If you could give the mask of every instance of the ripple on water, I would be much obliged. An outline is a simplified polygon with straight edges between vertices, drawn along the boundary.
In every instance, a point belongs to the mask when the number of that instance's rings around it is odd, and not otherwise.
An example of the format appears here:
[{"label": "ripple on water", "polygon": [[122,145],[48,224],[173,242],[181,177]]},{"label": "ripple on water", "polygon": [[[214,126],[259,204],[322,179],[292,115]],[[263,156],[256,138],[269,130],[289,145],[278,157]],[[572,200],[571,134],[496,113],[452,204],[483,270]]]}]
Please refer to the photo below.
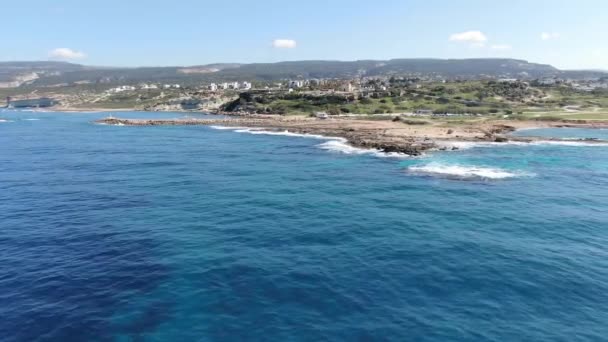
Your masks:
[{"label": "ripple on water", "polygon": [[[353,340],[506,341],[601,340],[608,335],[608,265],[606,224],[607,149],[582,146],[510,146],[432,153],[422,158],[378,158],[374,151],[347,150],[340,140],[259,134],[240,134],[196,127],[163,127],[131,128],[93,125],[89,122],[106,114],[68,115],[38,113],[44,124],[13,123],[3,126],[0,141],[0,332],[3,341],[85,341],[138,340],[179,341],[217,340],[224,341],[270,340],[277,341]],[[452,176],[483,181],[444,181]],[[130,113],[127,117],[144,117],[155,114]],[[3,116],[10,119],[18,115],[4,111]]]}]

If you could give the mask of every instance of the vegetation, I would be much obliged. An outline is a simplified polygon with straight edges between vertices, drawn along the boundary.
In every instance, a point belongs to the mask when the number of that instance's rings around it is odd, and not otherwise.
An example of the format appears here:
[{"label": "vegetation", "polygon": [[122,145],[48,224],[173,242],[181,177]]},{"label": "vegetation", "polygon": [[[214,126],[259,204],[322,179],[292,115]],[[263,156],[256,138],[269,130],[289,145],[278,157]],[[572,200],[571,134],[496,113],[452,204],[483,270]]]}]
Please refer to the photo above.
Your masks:
[{"label": "vegetation", "polygon": [[414,86],[391,79],[389,90],[377,91],[366,91],[359,93],[343,93],[302,90],[293,92],[267,91],[247,92],[240,94],[238,99],[225,105],[224,110],[234,112],[267,113],[287,115],[306,115],[318,112],[326,112],[331,115],[346,114],[374,114],[411,113],[420,110],[431,111],[436,114],[497,115],[509,117],[521,116],[525,113],[541,116],[551,113],[567,112],[572,115],[585,111],[598,111],[608,107],[608,97],[602,92],[586,92],[574,91],[565,87],[534,87],[522,82],[470,81],[452,82],[418,83]]}]

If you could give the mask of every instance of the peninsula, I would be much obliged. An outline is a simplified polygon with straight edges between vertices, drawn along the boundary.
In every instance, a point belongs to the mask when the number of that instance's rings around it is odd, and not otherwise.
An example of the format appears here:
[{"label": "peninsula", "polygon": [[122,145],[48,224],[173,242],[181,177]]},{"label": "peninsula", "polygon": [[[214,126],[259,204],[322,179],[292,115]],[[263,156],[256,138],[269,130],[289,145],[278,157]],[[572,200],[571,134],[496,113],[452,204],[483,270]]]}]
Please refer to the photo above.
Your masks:
[{"label": "peninsula", "polygon": [[[244,127],[266,131],[316,135],[344,138],[350,145],[358,148],[375,149],[388,153],[398,153],[410,155],[419,155],[428,150],[458,149],[454,142],[486,142],[505,143],[510,141],[523,142],[533,142],[542,140],[564,141],[556,138],[517,137],[508,134],[518,129],[531,128],[565,127],[594,128],[608,128],[608,121],[598,121],[590,122],[579,120],[544,121],[520,120],[477,119],[456,121],[411,119],[397,116],[391,120],[373,120],[369,118],[351,118],[353,117],[325,119],[297,116],[252,115],[245,117],[209,119],[126,119],[109,117],[95,122],[101,124],[125,126],[196,125],[234,127]],[[600,140],[584,140],[591,143],[608,143]]]}]

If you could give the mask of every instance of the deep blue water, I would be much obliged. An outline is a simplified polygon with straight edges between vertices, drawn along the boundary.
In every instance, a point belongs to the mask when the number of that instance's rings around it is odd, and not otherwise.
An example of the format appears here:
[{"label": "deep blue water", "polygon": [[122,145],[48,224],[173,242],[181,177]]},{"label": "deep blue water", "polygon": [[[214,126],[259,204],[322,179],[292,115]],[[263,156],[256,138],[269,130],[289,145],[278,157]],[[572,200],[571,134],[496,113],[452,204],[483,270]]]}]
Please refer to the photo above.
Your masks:
[{"label": "deep blue water", "polygon": [[[300,137],[258,135],[201,127],[121,127],[90,124],[106,114],[0,113],[0,117],[11,120],[0,125],[0,341],[516,341],[599,341],[608,335],[608,146],[481,146],[455,152],[437,153],[421,158],[387,158],[342,147],[339,143]],[[133,117],[178,117],[182,114],[121,113]],[[606,131],[584,131],[585,135],[606,135]]]}]

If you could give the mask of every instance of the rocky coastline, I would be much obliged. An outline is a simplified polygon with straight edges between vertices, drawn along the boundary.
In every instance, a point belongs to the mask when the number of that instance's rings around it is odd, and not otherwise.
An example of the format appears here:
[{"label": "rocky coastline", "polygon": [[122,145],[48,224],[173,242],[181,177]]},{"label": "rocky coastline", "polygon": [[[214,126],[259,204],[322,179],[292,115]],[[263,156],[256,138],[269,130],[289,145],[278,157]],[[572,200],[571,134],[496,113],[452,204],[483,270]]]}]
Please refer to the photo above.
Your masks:
[{"label": "rocky coastline", "polygon": [[[109,117],[95,122],[99,124],[123,126],[193,126],[198,125],[209,126],[244,127],[269,131],[286,131],[298,134],[309,134],[343,138],[353,147],[377,150],[388,153],[397,153],[415,156],[420,155],[429,150],[436,150],[457,149],[457,147],[448,147],[450,142],[487,142],[504,143],[512,141],[523,142],[534,142],[542,139],[533,137],[516,137],[508,134],[520,128],[553,127],[583,127],[581,123],[557,124],[552,124],[533,122],[506,122],[498,121],[482,122],[454,125],[438,124],[420,125],[410,125],[401,122],[346,119],[321,120],[312,118],[294,117],[286,117],[252,116],[248,117],[201,119],[194,118],[180,119],[129,119]],[[543,138],[542,140],[564,140]],[[592,128],[599,128],[596,124]]]}]

